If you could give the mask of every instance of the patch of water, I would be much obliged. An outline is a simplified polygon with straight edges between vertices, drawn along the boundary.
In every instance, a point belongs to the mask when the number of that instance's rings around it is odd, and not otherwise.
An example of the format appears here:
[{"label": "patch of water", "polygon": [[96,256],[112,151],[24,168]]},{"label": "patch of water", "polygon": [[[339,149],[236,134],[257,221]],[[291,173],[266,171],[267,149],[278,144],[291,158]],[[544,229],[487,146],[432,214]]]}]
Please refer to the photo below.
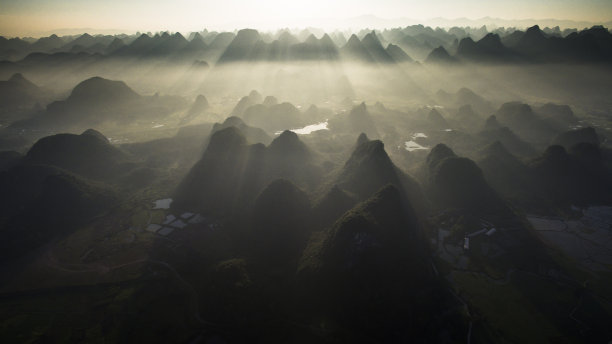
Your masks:
[{"label": "patch of water", "polygon": [[[312,133],[313,132],[321,130],[329,130],[328,127],[328,121],[324,121],[326,122],[322,122],[306,126],[302,128],[295,129],[291,129],[291,131],[297,134],[302,135],[307,135]],[[283,131],[279,131],[274,134],[276,135],[280,135]]]},{"label": "patch of water", "polygon": [[431,148],[427,147],[426,147],[419,144],[414,141],[410,140],[412,141],[406,141],[405,144],[405,149],[410,152],[420,150],[427,150]]}]

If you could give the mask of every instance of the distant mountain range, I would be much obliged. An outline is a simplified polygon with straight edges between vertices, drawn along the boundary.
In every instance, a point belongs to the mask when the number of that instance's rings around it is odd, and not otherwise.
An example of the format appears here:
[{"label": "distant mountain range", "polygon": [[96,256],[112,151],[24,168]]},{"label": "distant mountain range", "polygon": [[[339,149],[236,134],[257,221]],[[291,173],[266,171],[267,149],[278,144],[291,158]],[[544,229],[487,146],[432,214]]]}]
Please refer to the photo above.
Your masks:
[{"label": "distant mountain range", "polygon": [[510,63],[519,62],[603,62],[612,60],[612,34],[603,26],[592,26],[584,30],[552,28],[534,25],[523,31],[514,27],[499,28],[456,26],[446,29],[436,28],[420,25],[410,25],[381,30],[363,29],[359,31],[336,31],[328,33],[318,30],[262,32],[252,29],[245,29],[235,32],[194,32],[185,37],[180,33],[161,32],[156,34],[116,35],[92,35],[87,33],[76,36],[59,36],[55,34],[37,39],[0,37],[0,59],[26,65],[33,63],[84,60],[94,61],[121,58],[131,58],[146,59],[161,58],[177,63],[201,64],[205,61],[206,65],[242,61],[330,60],[347,59],[384,64],[428,60],[450,61],[440,47],[450,56],[463,60]]},{"label": "distant mountain range", "polygon": [[425,61],[439,63],[451,63],[461,61],[499,63],[523,63],[527,62],[544,63],[576,62],[599,63],[612,61],[612,35],[609,30],[601,26],[597,26],[567,35],[563,37],[558,35],[548,34],[541,30],[537,24],[524,31],[516,31],[502,39],[497,33],[489,33],[476,42],[470,37],[463,38],[459,42],[455,56],[450,56],[445,48],[441,46],[433,50]]},{"label": "distant mountain range", "polygon": [[[311,27],[343,30],[351,28],[358,29],[362,28],[381,29],[421,24],[426,26],[447,28],[454,27],[477,27],[486,26],[490,28],[507,27],[526,28],[538,24],[545,27],[576,28],[580,29],[597,25],[611,26],[612,21],[599,22],[582,20],[544,18],[507,19],[487,16],[480,18],[451,18],[437,17],[426,19],[420,19],[405,17],[386,18],[370,14],[366,14],[358,16],[343,18],[312,18],[307,26]],[[93,35],[118,35],[123,33],[130,32],[130,30],[114,29],[104,29],[84,27],[80,28],[60,28],[53,30],[23,33],[26,35],[36,37],[45,37],[53,34],[69,36],[88,32]],[[261,28],[269,26],[262,22],[260,26],[255,23],[232,23],[228,25],[218,25],[213,29],[230,31],[236,28],[247,26]]]}]

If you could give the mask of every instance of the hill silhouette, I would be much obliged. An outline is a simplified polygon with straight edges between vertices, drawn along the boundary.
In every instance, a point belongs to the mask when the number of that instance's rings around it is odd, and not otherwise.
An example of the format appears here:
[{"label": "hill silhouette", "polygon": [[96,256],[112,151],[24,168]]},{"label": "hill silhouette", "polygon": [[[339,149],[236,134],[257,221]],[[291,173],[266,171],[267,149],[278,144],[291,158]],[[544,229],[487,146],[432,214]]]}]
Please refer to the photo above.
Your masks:
[{"label": "hill silhouette", "polygon": [[429,169],[429,186],[433,197],[440,206],[447,207],[483,211],[489,210],[502,207],[501,202],[485,180],[482,172],[478,166],[471,159],[456,156],[452,150],[443,144],[438,144],[430,153],[427,158],[427,162]]},{"label": "hill silhouette", "polygon": [[125,172],[130,167],[126,163],[130,161],[130,157],[124,152],[110,144],[107,138],[100,133],[91,128],[80,135],[70,134],[59,134],[42,138],[35,143],[26,155],[26,159],[32,163],[50,165],[90,178],[97,179],[111,179],[117,177],[117,175]]},{"label": "hill silhouette", "polygon": [[12,123],[11,127],[18,129],[31,129],[57,132],[68,131],[79,131],[94,127],[99,127],[105,124],[119,124],[123,125],[132,124],[144,119],[153,120],[163,118],[179,109],[186,108],[186,104],[182,98],[171,96],[141,96],[123,82],[105,79],[100,77],[93,77],[83,81],[74,87],[67,99],[50,103],[45,110],[38,113],[30,118]]},{"label": "hill silhouette", "polygon": [[474,131],[482,124],[482,119],[473,109],[471,105],[467,104],[459,107],[457,111],[451,119],[456,126],[465,130],[469,132]]},{"label": "hill silhouette", "polygon": [[123,82],[110,80],[99,77],[93,77],[82,82],[75,86],[70,95],[66,101],[70,104],[83,106],[87,105],[91,106],[112,104],[118,102],[128,102],[139,98],[140,96],[130,88]]},{"label": "hill silhouette", "polygon": [[20,73],[15,73],[7,81],[0,81],[0,121],[5,122],[9,122],[20,117],[14,113],[21,112],[25,107],[29,110],[33,109],[36,105],[41,103],[49,98],[49,92],[44,90],[27,79]]},{"label": "hill silhouette", "polygon": [[201,54],[207,50],[208,46],[205,42],[202,36],[198,33],[196,33],[191,39],[188,44],[183,47],[183,49],[185,52],[193,54],[197,56],[197,55]]},{"label": "hill silhouette", "polygon": [[[385,50],[375,32],[373,31],[364,36],[362,40],[362,44],[369,54],[376,62],[384,64],[395,63],[394,58]],[[398,46],[397,48],[401,50]]]},{"label": "hill silhouette", "polygon": [[552,145],[559,145],[564,147],[568,150],[577,144],[582,143],[587,143],[591,144],[595,146],[599,146],[600,140],[594,128],[590,127],[585,127],[587,128],[582,128],[568,131],[561,133],[553,140]]},{"label": "hill silhouette", "polygon": [[249,95],[241,98],[234,108],[231,113],[232,116],[242,116],[245,110],[249,107],[256,104],[260,104],[263,100],[261,94],[253,89]]},{"label": "hill silhouette", "polygon": [[[425,263],[426,252],[420,240],[420,225],[411,208],[401,196],[401,191],[393,186],[386,186],[345,214],[329,229],[322,233],[321,239],[310,243],[301,260],[298,275],[303,292],[314,315],[327,314],[344,326],[363,328],[359,331],[381,338],[396,339],[397,331],[410,332],[415,329],[400,326],[393,318],[384,315],[399,314],[405,309],[418,309],[417,302],[414,298],[418,291],[431,288],[432,284]],[[385,320],[367,319],[372,312],[383,316]]]},{"label": "hill silhouette", "polygon": [[490,102],[470,89],[465,87],[461,87],[454,95],[454,102],[455,106],[470,105],[478,114],[483,115],[487,115],[494,110],[492,106],[491,106]]},{"label": "hill silhouette", "polygon": [[477,62],[517,62],[517,56],[509,49],[505,47],[502,43],[499,35],[493,33],[489,33],[484,37],[475,43],[470,37],[464,38],[460,41],[457,50],[456,56],[461,59]]},{"label": "hill silhouette", "polygon": [[504,127],[500,124],[495,115],[491,115],[486,119],[484,127],[485,130],[496,130],[501,128]]},{"label": "hill silhouette", "polygon": [[555,206],[567,206],[571,204],[581,205],[606,203],[610,202],[611,186],[609,174],[602,162],[598,147],[590,143],[582,143],[573,149],[573,154],[569,154],[564,147],[556,145],[551,146],[539,157],[529,162],[529,166],[532,170],[536,181],[551,204]]},{"label": "hill silhouette", "polygon": [[258,258],[264,261],[266,265],[285,265],[289,261],[297,259],[306,242],[309,227],[310,215],[310,202],[307,195],[288,180],[278,179],[269,184],[256,199],[253,205],[252,228],[250,233],[251,249]]},{"label": "hill silhouette", "polygon": [[451,57],[447,50],[444,47],[440,46],[431,51],[425,60],[426,63],[443,64],[450,64],[455,63],[458,61],[453,57]]},{"label": "hill silhouette", "polygon": [[111,54],[115,52],[124,47],[125,47],[125,43],[122,39],[118,38],[115,38],[105,49],[105,53],[107,54]]},{"label": "hill silhouette", "polygon": [[356,203],[356,199],[335,185],[313,206],[313,214],[319,228],[323,228],[334,223],[343,214],[352,208]]},{"label": "hill silhouette", "polygon": [[256,53],[256,44],[262,41],[257,30],[247,29],[243,29],[238,32],[226,49],[220,57],[217,63],[221,64],[224,63],[233,62],[241,60],[248,60]]},{"label": "hill silhouette", "polygon": [[241,119],[238,117],[232,116],[228,118],[221,124],[217,123],[213,126],[212,133],[213,133],[232,126],[238,128],[245,136],[248,142],[253,143],[261,143],[265,145],[269,144],[273,139],[262,129],[254,127],[249,126]]},{"label": "hill silhouette", "polygon": [[135,106],[141,97],[121,81],[113,81],[97,77],[93,77],[82,82],[77,85],[66,100],[54,102],[48,105],[45,113],[26,121],[14,123],[17,127],[24,126],[45,127],[54,125],[59,127],[90,126],[94,126],[104,121],[121,119],[129,107]]},{"label": "hill silhouette", "polygon": [[449,125],[445,118],[441,115],[439,111],[434,108],[428,113],[426,119],[429,125],[436,129],[442,129],[449,128]]},{"label": "hill silhouette", "polygon": [[0,201],[3,206],[0,215],[0,232],[4,239],[0,245],[0,255],[4,260],[11,259],[24,255],[53,239],[67,234],[89,221],[94,217],[116,206],[119,196],[116,191],[102,184],[95,183],[56,168],[46,166],[27,164],[22,164],[0,173],[0,185],[4,191]]},{"label": "hill silhouette", "polygon": [[409,176],[401,171],[391,160],[384,149],[384,144],[378,140],[369,141],[365,135],[360,135],[356,145],[351,155],[344,165],[333,178],[333,187],[339,188],[358,201],[365,200],[382,187],[389,184],[393,185],[402,191],[404,195],[415,208],[420,212],[424,212],[427,206],[419,184]]},{"label": "hill silhouette", "polygon": [[379,135],[376,125],[364,102],[352,108],[350,112],[339,115],[329,120],[329,126],[332,130],[349,133],[357,135],[362,133],[372,138],[377,138]]},{"label": "hill silhouette", "polygon": [[397,45],[391,44],[389,44],[386,49],[386,52],[392,57],[395,62],[399,63],[410,62],[414,62],[414,59],[405,52],[402,48]]},{"label": "hill silhouette", "polygon": [[322,172],[313,162],[311,152],[299,139],[295,133],[287,131],[278,137],[267,147],[261,144],[248,145],[247,139],[239,129],[232,126],[212,132],[209,144],[199,161],[194,165],[175,191],[175,205],[179,208],[190,210],[203,211],[214,216],[225,216],[235,211],[243,211],[250,206],[260,192],[272,181],[278,179],[287,179],[301,187],[314,188],[320,181]]},{"label": "hill silhouette", "polygon": [[56,35],[57,34],[53,34],[47,37],[42,37],[32,44],[30,48],[32,52],[41,52],[50,51],[56,49],[58,49],[65,44],[64,40]]},{"label": "hill silhouette", "polygon": [[487,121],[485,125],[486,129],[478,133],[479,137],[487,144],[491,144],[498,141],[514,155],[524,157],[532,157],[538,154],[537,153],[536,149],[531,145],[520,138],[511,130],[507,127],[503,127],[496,121],[495,116],[491,116]]},{"label": "hill silhouette", "polygon": [[543,105],[536,109],[536,112],[543,118],[552,120],[554,122],[567,127],[568,126],[575,125],[578,123],[578,119],[570,107],[566,105],[560,105],[552,103],[548,103]]},{"label": "hill silhouette", "polygon": [[276,97],[272,96],[266,96],[262,104],[262,105],[270,107],[271,106],[278,105],[278,100]]},{"label": "hill silhouette", "polygon": [[346,44],[339,50],[344,59],[366,62],[370,63],[375,62],[375,60],[370,53],[367,48],[357,36],[354,34],[350,36],[350,37]]},{"label": "hill silhouette", "polygon": [[287,52],[286,59],[293,60],[321,60],[334,61],[339,58],[339,52],[337,47],[327,34],[323,35],[319,40],[314,35],[310,34],[303,42],[287,43],[288,47],[286,48]]},{"label": "hill silhouette", "polygon": [[196,118],[204,114],[209,107],[208,101],[205,96],[200,94],[198,95],[193,103],[185,115],[181,120],[181,124],[185,124],[191,122]]},{"label": "hill silhouette", "polygon": [[612,36],[605,30],[600,31],[598,27],[594,27],[580,32],[571,34],[566,37],[549,36],[544,33],[537,24],[527,29],[523,35],[517,41],[513,48],[520,54],[534,62],[596,62],[609,61],[610,56],[610,51],[606,48],[612,40]]},{"label": "hill silhouette", "polygon": [[530,106],[526,104],[518,102],[510,102],[502,104],[495,114],[498,121],[509,128],[514,132],[527,141],[536,145],[543,146],[548,145],[557,134],[555,128],[547,122],[543,120],[535,114]]},{"label": "hill silhouette", "polygon": [[316,166],[313,152],[299,139],[298,135],[290,131],[284,131],[270,143],[266,152],[266,178],[285,178],[290,180],[302,187],[313,188],[319,184],[322,172],[320,168]]},{"label": "hill silhouette", "polygon": [[523,200],[534,196],[533,191],[535,187],[529,171],[527,165],[510,153],[500,141],[496,141],[485,147],[479,152],[480,158],[477,162],[478,166],[482,169],[486,179],[494,189],[504,196],[513,199],[519,199]]},{"label": "hill silhouette", "polygon": [[176,190],[173,204],[179,208],[198,211],[204,211],[208,214],[220,216],[228,214],[234,206],[243,174],[243,170],[248,153],[247,141],[241,131],[235,127],[231,126],[212,134],[207,148],[199,161],[195,164]]},{"label": "hill silhouette", "polygon": [[468,37],[462,39],[459,43],[456,56],[462,59],[476,62],[507,63],[605,63],[609,62],[612,55],[611,43],[612,37],[608,30],[600,26],[596,26],[576,32],[570,33],[565,36],[543,32],[537,24],[523,32],[518,30],[501,38],[496,33],[488,33],[480,40],[476,42]]},{"label": "hill silhouette", "polygon": [[357,146],[343,167],[340,174],[337,179],[336,185],[340,188],[355,194],[362,200],[367,198],[383,186],[387,184],[392,184],[401,187],[400,177],[396,168],[388,156],[384,149],[384,145],[381,141],[376,140],[363,143]]}]

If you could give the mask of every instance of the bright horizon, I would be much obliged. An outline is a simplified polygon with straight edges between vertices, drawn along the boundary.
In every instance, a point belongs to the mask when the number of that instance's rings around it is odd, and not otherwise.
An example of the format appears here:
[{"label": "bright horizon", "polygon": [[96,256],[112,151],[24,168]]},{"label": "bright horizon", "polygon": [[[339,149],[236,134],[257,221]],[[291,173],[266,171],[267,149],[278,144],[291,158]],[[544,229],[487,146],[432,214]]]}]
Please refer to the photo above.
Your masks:
[{"label": "bright horizon", "polygon": [[209,0],[178,0],[174,1],[156,0],[149,1],[139,0],[130,1],[110,0],[104,1],[84,0],[0,0],[0,35],[11,36],[40,36],[56,31],[86,29],[94,32],[176,31],[185,32],[205,29],[230,30],[248,27],[264,30],[281,28],[316,27],[326,29],[344,29],[357,26],[366,27],[380,27],[382,18],[391,25],[436,22],[431,18],[468,18],[474,20],[488,17],[509,20],[560,20],[598,24],[612,21],[612,1],[602,0],[570,1],[536,0],[499,1],[469,0],[460,2],[445,0],[431,0],[426,4],[421,1],[381,0],[340,0],[332,2],[323,0],[299,1],[266,0],[257,2],[240,0],[213,1]]}]

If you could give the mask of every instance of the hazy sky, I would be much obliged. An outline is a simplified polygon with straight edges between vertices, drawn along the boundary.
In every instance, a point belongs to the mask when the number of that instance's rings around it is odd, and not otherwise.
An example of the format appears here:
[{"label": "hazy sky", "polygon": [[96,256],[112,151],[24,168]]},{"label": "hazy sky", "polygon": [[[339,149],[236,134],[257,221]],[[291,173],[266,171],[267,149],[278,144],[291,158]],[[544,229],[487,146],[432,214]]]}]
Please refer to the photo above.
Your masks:
[{"label": "hazy sky", "polygon": [[152,31],[163,30],[186,31],[206,28],[221,29],[231,29],[239,27],[272,28],[278,27],[333,26],[342,27],[345,19],[363,15],[373,15],[384,18],[398,18],[403,17],[421,20],[437,17],[454,18],[465,17],[474,19],[487,16],[508,19],[549,18],[599,22],[612,21],[612,0],[515,0],[511,1],[493,0],[342,0],[260,0],[256,1],[238,0],[65,0],[0,0],[0,34],[8,36],[34,34],[56,29],[83,28]]}]

